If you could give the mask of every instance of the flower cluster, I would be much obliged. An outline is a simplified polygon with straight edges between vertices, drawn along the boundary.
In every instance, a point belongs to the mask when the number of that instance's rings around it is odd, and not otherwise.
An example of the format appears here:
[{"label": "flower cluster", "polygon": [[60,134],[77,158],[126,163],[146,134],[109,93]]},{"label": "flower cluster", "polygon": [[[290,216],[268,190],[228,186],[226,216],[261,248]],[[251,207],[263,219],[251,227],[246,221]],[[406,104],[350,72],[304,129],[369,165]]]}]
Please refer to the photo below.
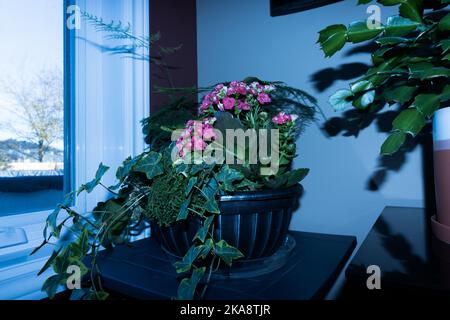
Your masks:
[{"label": "flower cluster", "polygon": [[280,112],[279,114],[274,117],[273,116],[272,122],[275,124],[279,125],[283,125],[289,122],[294,122],[298,119],[298,115],[292,114],[287,114],[284,112]]},{"label": "flower cluster", "polygon": [[200,114],[204,114],[209,111],[213,112],[217,110],[224,111],[229,111],[233,110],[238,112],[243,111],[248,111],[257,105],[263,105],[271,103],[271,99],[269,93],[275,90],[275,85],[264,85],[258,82],[254,82],[250,84],[238,81],[233,81],[227,86],[223,84],[217,85],[212,92],[208,93],[204,98],[199,111]]},{"label": "flower cluster", "polygon": [[206,118],[201,121],[189,120],[186,124],[185,128],[176,142],[176,146],[179,152],[179,156],[183,157],[193,151],[201,151],[205,150],[207,146],[207,142],[212,141],[216,138],[216,134],[214,131],[213,125],[217,118],[210,117],[212,118]]}]

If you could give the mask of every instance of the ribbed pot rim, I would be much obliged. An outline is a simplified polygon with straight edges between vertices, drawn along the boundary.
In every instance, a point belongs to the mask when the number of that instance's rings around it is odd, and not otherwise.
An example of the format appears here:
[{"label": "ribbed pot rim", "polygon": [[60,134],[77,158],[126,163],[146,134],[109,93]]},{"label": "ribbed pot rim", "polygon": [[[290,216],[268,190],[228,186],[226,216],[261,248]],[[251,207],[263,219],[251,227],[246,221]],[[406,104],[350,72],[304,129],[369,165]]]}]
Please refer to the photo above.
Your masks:
[{"label": "ribbed pot rim", "polygon": [[298,184],[288,188],[274,189],[263,190],[257,191],[237,192],[230,194],[220,196],[219,201],[221,202],[244,201],[257,201],[279,199],[285,199],[290,198],[301,195],[303,191],[302,185]]}]

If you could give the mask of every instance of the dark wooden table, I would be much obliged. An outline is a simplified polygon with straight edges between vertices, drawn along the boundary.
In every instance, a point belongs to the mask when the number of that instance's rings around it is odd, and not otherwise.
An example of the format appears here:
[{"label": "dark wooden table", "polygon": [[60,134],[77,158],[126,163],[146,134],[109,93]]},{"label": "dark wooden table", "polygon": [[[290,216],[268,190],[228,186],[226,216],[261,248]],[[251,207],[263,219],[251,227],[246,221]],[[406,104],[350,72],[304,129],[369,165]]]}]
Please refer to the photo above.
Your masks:
[{"label": "dark wooden table", "polygon": [[[386,207],[377,221],[350,264],[346,271],[347,282],[341,298],[362,298],[366,297],[387,298],[397,298],[413,296],[421,296],[446,297],[450,296],[450,246],[436,239],[431,233],[429,218],[426,214],[424,208]],[[366,283],[369,276],[366,269],[371,265],[379,266],[381,273],[381,290],[368,290]]]},{"label": "dark wooden table", "polygon": [[[290,257],[288,264],[276,271],[259,277],[235,280],[212,280],[207,290],[206,299],[217,300],[227,299],[234,300],[276,300],[319,299],[324,298],[348,260],[354,250],[356,243],[356,237],[296,232],[291,232],[297,244]],[[123,297],[142,299],[170,299],[176,295],[178,284],[177,276],[171,263],[166,255],[152,238],[135,242],[133,247],[120,247],[103,254],[99,260],[104,286],[109,290],[118,293]]]}]

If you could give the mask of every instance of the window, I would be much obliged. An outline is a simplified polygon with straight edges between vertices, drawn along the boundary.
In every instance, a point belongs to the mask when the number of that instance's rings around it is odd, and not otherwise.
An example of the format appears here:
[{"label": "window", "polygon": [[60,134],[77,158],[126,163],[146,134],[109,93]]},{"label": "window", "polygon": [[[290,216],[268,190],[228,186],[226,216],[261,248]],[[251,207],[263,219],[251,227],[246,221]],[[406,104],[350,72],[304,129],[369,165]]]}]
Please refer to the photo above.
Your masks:
[{"label": "window", "polygon": [[[40,186],[42,190],[29,190],[32,186],[31,180],[37,181],[41,176],[8,177],[0,178],[0,185],[7,191],[0,194],[0,227],[0,299],[33,299],[44,298],[41,287],[48,274],[36,276],[50,252],[43,252],[29,257],[30,252],[42,242],[42,232],[47,216],[56,204],[67,190],[76,188],[94,177],[100,161],[112,168],[106,177],[106,184],[115,183],[115,170],[124,158],[141,153],[145,147],[140,121],[149,114],[150,85],[149,80],[149,62],[139,59],[130,59],[122,55],[112,54],[106,49],[116,45],[122,45],[121,41],[113,42],[107,38],[86,20],[81,19],[80,28],[67,30],[64,15],[68,18],[74,12],[67,9],[74,4],[81,10],[108,20],[131,22],[131,33],[149,37],[149,0],[0,0],[0,32],[2,43],[0,54],[0,79],[6,69],[17,70],[7,65],[13,62],[4,60],[4,51],[15,58],[23,50],[35,64],[40,59],[47,59],[51,62],[58,62],[64,76],[63,96],[64,106],[63,127],[63,138],[52,146],[63,152],[63,171],[60,166],[57,174],[43,176],[57,180],[55,185],[51,180],[36,182],[33,186]],[[87,197],[80,197],[73,205],[77,211],[86,212],[98,202],[104,200],[107,194],[99,188]],[[1,106],[0,111],[0,121],[9,115]],[[10,43],[16,45],[19,51],[12,51]],[[18,192],[13,192],[15,186],[22,189]],[[10,208],[1,207],[7,201]],[[43,46],[37,42],[46,43],[46,52]],[[36,196],[38,192],[48,198]],[[11,23],[5,27],[5,19]],[[52,48],[51,43],[59,45]]]},{"label": "window", "polygon": [[69,120],[70,102],[65,100],[67,72],[64,68],[65,55],[64,32],[64,0],[41,0],[37,1],[25,0],[0,0],[0,37],[3,43],[0,55],[0,217],[50,209],[60,201],[70,185],[69,162],[70,157]]}]

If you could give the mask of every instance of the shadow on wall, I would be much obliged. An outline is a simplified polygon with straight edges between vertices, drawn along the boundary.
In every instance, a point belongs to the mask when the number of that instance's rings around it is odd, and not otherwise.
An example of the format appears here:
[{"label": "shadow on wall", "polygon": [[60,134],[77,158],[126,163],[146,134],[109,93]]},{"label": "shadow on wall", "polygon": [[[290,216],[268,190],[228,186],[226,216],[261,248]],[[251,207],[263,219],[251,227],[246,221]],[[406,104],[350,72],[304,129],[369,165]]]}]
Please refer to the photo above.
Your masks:
[{"label": "shadow on wall", "polygon": [[327,68],[319,71],[311,76],[311,80],[313,83],[316,90],[322,93],[328,88],[332,86],[335,81],[342,80],[351,80],[356,78],[362,75],[369,69],[369,65],[362,63],[349,63],[341,65],[337,68]]},{"label": "shadow on wall", "polygon": [[[431,126],[429,123],[419,136],[414,139],[409,139],[407,143],[395,154],[390,156],[380,156],[377,169],[369,178],[366,185],[366,189],[375,192],[379,190],[387,180],[389,172],[398,172],[408,160],[408,154],[412,152],[418,148],[422,148],[423,166],[423,171],[425,179],[425,199],[427,211],[430,213],[435,212],[435,199],[433,157]],[[328,119],[324,124],[322,129],[329,138],[341,135],[348,137],[357,137],[362,130],[374,124],[375,124],[378,132],[388,134],[392,129],[392,123],[398,113],[394,107],[386,111],[380,111],[385,106],[380,106],[377,112],[362,111],[357,109],[348,110],[342,113],[342,116]],[[327,68],[314,73],[310,78],[316,90],[323,92],[335,84],[335,82],[343,80],[349,82],[364,75],[370,66],[363,63],[347,63],[333,68]],[[376,45],[374,42],[368,44],[356,46],[344,53],[347,58],[357,54],[374,52]],[[382,146],[373,146],[376,148]]]}]

